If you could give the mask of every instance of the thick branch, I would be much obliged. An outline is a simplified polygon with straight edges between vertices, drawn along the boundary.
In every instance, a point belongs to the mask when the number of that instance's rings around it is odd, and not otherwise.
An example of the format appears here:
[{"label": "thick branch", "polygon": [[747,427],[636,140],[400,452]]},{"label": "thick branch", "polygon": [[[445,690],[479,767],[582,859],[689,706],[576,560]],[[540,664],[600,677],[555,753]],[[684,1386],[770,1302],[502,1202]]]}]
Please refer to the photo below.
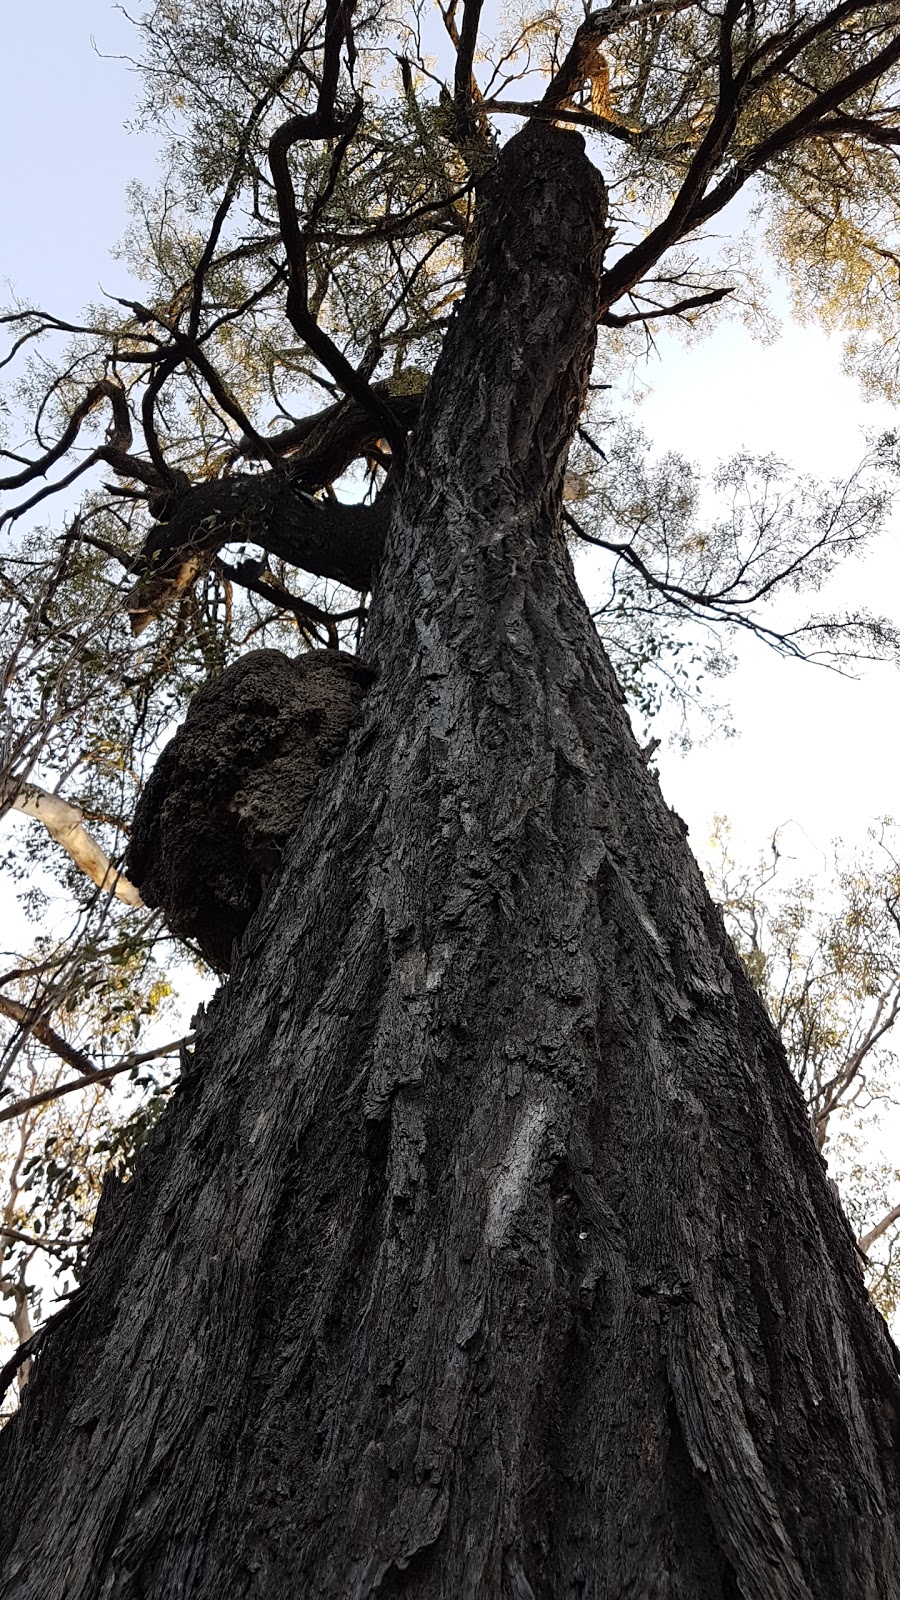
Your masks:
[{"label": "thick branch", "polygon": [[816,131],[816,137],[830,139],[853,137],[888,148],[900,146],[900,128],[886,125],[868,118],[845,115],[835,115],[820,122]]},{"label": "thick branch", "polygon": [[371,506],[316,500],[283,475],[267,474],[263,476],[240,476],[197,486],[176,501],[167,522],[154,529],[145,546],[142,557],[143,572],[125,600],[137,635],[207,569],[221,547],[230,543],[251,543],[311,574],[336,581],[356,590],[369,589],[382,552],[390,509],[390,497],[384,494]]},{"label": "thick branch", "polygon": [[637,245],[616,262],[604,280],[604,300],[609,307],[640,280],[655,262],[684,235],[712,219],[739,191],[748,180],[778,156],[802,141],[837,131],[828,122],[844,102],[881,79],[900,59],[900,38],[894,37],[882,50],[827,89],[814,96],[803,109],[754,145],[707,194],[706,188],[727,149],[741,107],[760,86],[744,69],[734,77],[731,65],[731,39],[742,0],[729,0],[722,21],[720,36],[720,93],[715,115],[695,155],[667,216]]},{"label": "thick branch", "polygon": [[130,907],[140,907],[143,903],[137,890],[112,864],[109,858],[84,827],[84,814],[80,809],[32,783],[24,782],[16,785],[14,780],[13,792],[5,797],[5,803],[13,809],[42,822],[52,838],[64,848],[74,862],[99,888],[111,893]]},{"label": "thick branch", "polygon": [[748,179],[793,146],[818,136],[821,126],[829,133],[828,119],[844,101],[875,83],[900,61],[900,37],[896,37],[882,51],[812,100],[797,114],[747,153],[692,212],[691,227],[699,226],[716,214],[733,198]]},{"label": "thick branch", "polygon": [[569,50],[560,67],[552,79],[543,97],[543,104],[555,110],[565,108],[588,81],[594,84],[595,80],[602,79],[604,93],[599,97],[592,92],[592,110],[601,115],[607,102],[609,67],[602,46],[608,36],[609,31],[603,12],[589,17],[577,30]]},{"label": "thick branch", "polygon": [[695,208],[728,145],[737,122],[741,93],[732,73],[733,35],[743,0],[727,0],[719,28],[719,92],[717,106],[709,126],[691,161],[684,179],[668,213],[661,223],[613,266],[603,281],[607,308],[638,282],[663,253],[675,243],[691,226]]},{"label": "thick branch", "polygon": [[[373,418],[370,408],[352,400],[341,400],[310,417],[304,418],[267,439],[268,450],[279,457],[291,457],[292,481],[308,490],[316,490],[335,480],[368,449],[376,446],[383,434],[378,419]],[[389,399],[393,416],[404,430],[411,428],[419,413],[423,392],[397,393],[397,379],[372,384],[372,393],[380,398]],[[261,452],[253,438],[243,437],[237,451],[244,459],[261,459]]]},{"label": "thick branch", "polygon": [[398,464],[405,459],[405,436],[388,405],[373,392],[365,378],[357,372],[328,334],[319,326],[309,308],[306,239],[298,217],[295,192],[288,157],[292,146],[305,140],[349,139],[358,121],[361,106],[349,123],[336,117],[335,102],[341,44],[350,27],[350,0],[328,0],[326,11],[325,63],[317,108],[314,113],[294,116],[281,125],[271,137],[268,152],[281,234],[287,258],[289,283],[286,309],[291,325],[348,396],[356,400],[377,422],[380,433],[389,439]]},{"label": "thick branch", "polygon": [[483,0],[464,0],[463,24],[460,32],[455,73],[455,97],[458,109],[464,115],[468,115],[471,107],[474,86],[473,77],[473,64]]}]

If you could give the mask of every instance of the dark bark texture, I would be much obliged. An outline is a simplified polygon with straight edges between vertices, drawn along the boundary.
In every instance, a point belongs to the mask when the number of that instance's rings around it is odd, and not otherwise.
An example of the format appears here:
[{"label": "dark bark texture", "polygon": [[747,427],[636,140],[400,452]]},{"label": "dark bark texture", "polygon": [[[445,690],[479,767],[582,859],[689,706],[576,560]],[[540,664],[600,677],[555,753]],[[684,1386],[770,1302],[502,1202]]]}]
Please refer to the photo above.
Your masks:
[{"label": "dark bark texture", "polygon": [[166,507],[167,519],[154,528],[141,555],[137,580],[125,601],[134,634],[138,634],[208,568],[223,544],[251,543],[313,574],[329,578],[358,590],[369,589],[383,550],[390,514],[390,496],[384,495],[373,506],[317,501],[290,478],[273,472],[262,476],[242,475],[193,487]]},{"label": "dark bark texture", "polygon": [[193,697],[185,721],[163,751],[143,791],[134,816],[125,870],[148,906],[162,907],[168,927],[179,937],[195,941],[210,964],[221,973],[230,970],[232,949],[261,900],[264,879],[280,868],[287,839],[295,832],[303,809],[324,769],[333,765],[345,745],[372,674],[355,657],[336,650],[316,650],[295,659],[270,649],[246,653]]},{"label": "dark bark texture", "polygon": [[[126,599],[133,631],[138,634],[208,568],[224,543],[250,542],[306,571],[363,591],[370,587],[382,553],[393,499],[388,491],[370,506],[315,500],[309,492],[327,486],[379,440],[379,425],[357,402],[345,399],[271,437],[264,451],[284,465],[264,476],[241,474],[158,493],[149,502],[156,521],[134,566],[138,579]],[[371,387],[376,402],[389,401],[395,421],[405,430],[414,423],[422,406],[421,376],[413,371]],[[243,440],[240,456],[250,459],[263,456],[262,441]]]},{"label": "dark bark texture", "polygon": [[41,1351],[20,1414],[0,1438],[4,1500],[0,1571],[4,1600],[218,1600],[227,1597],[416,1600],[898,1600],[898,1379],[893,1345],[865,1293],[851,1238],[778,1043],[712,908],[678,822],[642,761],[559,533],[560,478],[591,365],[604,230],[604,191],[576,136],[533,125],[505,147],[485,213],[478,263],[423,407],[385,554],[366,646],[380,673],[345,752],[305,811],[282,873],[246,932],[232,977],[203,1024],[193,1061],[131,1184],[104,1195],[83,1298]]}]

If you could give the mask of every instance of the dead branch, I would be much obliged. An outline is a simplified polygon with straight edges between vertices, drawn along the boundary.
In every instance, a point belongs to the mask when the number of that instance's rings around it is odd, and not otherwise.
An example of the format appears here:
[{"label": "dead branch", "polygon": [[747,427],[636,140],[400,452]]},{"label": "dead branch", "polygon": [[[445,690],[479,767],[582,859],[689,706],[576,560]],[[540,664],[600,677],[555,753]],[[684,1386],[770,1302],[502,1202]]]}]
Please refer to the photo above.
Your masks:
[{"label": "dead branch", "polygon": [[33,783],[12,779],[3,801],[7,806],[41,822],[52,838],[64,848],[76,865],[99,887],[133,908],[140,907],[143,903],[137,890],[113,865],[98,843],[90,836],[84,826],[84,814],[79,808]]}]

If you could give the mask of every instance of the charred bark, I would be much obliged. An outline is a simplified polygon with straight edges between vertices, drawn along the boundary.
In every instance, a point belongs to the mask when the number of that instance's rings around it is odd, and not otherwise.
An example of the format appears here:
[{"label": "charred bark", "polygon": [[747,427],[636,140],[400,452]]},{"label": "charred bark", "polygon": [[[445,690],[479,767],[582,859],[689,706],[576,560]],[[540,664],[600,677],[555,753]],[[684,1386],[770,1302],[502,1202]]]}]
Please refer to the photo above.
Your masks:
[{"label": "charred bark", "polygon": [[390,515],[391,495],[384,492],[373,505],[349,504],[315,499],[287,476],[271,473],[260,476],[243,475],[195,486],[165,507],[165,516],[147,540],[138,565],[139,575],[125,602],[137,635],[210,566],[218,550],[228,543],[249,542],[311,574],[333,580],[361,591],[370,587],[382,553]]},{"label": "charred bark", "polygon": [[41,1350],[21,1413],[0,1437],[5,1598],[282,1596],[638,1600],[894,1600],[899,1593],[896,1353],[864,1290],[852,1243],[777,1040],[733,953],[684,840],[633,740],[614,680],[575,584],[559,523],[560,479],[592,359],[604,230],[604,191],[576,136],[533,125],[504,148],[471,283],[429,391],[384,555],[366,647],[380,674],[342,760],[323,781],[200,1035],[194,1059],[130,1186],[104,1195],[82,1302]]}]

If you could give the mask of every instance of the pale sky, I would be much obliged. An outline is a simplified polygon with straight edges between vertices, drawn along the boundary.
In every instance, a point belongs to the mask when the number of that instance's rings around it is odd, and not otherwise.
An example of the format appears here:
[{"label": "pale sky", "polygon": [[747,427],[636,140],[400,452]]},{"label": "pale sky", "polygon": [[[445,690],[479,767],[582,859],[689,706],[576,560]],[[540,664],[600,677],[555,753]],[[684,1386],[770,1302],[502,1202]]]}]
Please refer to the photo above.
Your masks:
[{"label": "pale sky", "polygon": [[[72,317],[101,290],[127,291],[125,270],[109,253],[126,226],[126,185],[133,176],[153,180],[153,137],[124,131],[138,92],[135,77],[120,58],[135,48],[133,31],[109,0],[34,0],[30,7],[5,6],[0,64],[0,181],[5,227],[0,272],[24,296]],[[745,642],[738,670],[717,688],[731,704],[738,737],[695,748],[687,756],[665,749],[657,756],[665,795],[687,819],[696,848],[701,849],[713,812],[725,812],[752,853],[781,822],[794,817],[817,849],[826,849],[832,836],[861,841],[872,818],[900,809],[895,729],[899,679],[893,667],[871,667],[856,682],[797,662],[780,660],[752,641]],[[863,428],[888,428],[895,420],[887,407],[862,404],[856,383],[841,372],[840,341],[794,324],[772,345],[755,344],[740,325],[727,325],[687,349],[663,343],[664,359],[649,369],[652,392],[641,407],[640,420],[659,450],[674,447],[707,465],[745,445],[757,452],[773,451],[801,469],[828,476],[852,469],[863,452]],[[828,593],[812,603],[838,605],[842,595],[900,616],[900,540],[896,525],[866,562],[842,568]]]}]

